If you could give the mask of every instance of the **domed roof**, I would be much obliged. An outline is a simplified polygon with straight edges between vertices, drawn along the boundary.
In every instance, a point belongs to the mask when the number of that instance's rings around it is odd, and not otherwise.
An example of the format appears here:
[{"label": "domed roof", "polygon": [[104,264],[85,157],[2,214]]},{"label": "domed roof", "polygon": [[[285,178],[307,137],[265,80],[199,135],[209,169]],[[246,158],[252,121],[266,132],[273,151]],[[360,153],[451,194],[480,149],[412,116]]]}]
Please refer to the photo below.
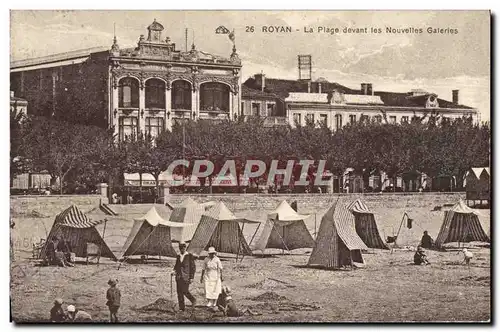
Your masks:
[{"label": "domed roof", "polygon": [[155,18],[153,22],[151,25],[149,25],[147,29],[149,30],[158,31],[163,31],[164,29],[163,25],[157,22]]}]

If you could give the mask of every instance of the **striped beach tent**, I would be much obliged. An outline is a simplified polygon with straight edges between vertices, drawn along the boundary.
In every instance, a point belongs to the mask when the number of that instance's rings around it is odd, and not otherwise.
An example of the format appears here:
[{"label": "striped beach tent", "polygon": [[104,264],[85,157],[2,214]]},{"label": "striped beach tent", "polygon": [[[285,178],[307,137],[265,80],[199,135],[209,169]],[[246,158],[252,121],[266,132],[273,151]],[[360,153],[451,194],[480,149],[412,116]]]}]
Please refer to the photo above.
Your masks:
[{"label": "striped beach tent", "polygon": [[356,232],[366,245],[370,248],[389,249],[380,236],[375,219],[374,213],[370,211],[364,202],[359,199],[357,199],[348,206],[348,210],[354,215],[355,225]]},{"label": "striped beach tent", "polygon": [[[187,251],[198,256],[203,251],[212,246],[219,252],[236,254],[237,255],[251,255],[252,252],[243,235],[243,228],[246,223],[259,223],[257,222],[242,218],[237,218],[226,206],[223,202],[219,202],[203,214],[189,245]],[[243,225],[240,229],[240,222]]]},{"label": "striped beach tent", "polygon": [[268,214],[267,221],[259,239],[251,249],[264,251],[267,248],[271,248],[287,250],[291,250],[301,248],[312,248],[314,245],[314,240],[306,226],[304,220],[308,218],[308,215],[299,215],[286,201],[282,201],[278,207],[275,210]]},{"label": "striped beach tent", "polygon": [[320,266],[331,269],[338,269],[344,266],[355,266],[359,267],[364,265],[364,260],[362,254],[362,250],[367,250],[368,248],[355,231],[353,214],[344,206],[342,206],[337,203],[330,208],[322,218],[316,242],[308,262],[308,265]]},{"label": "striped beach tent", "polygon": [[[107,245],[95,227],[106,220],[92,220],[75,205],[72,205],[57,215],[46,242],[46,245],[55,238],[61,237],[70,243],[72,250],[76,257],[87,257],[87,253],[88,243],[92,243],[100,247],[101,257],[107,257],[116,260],[116,257]],[[45,245],[41,252],[41,257],[43,260],[46,256],[46,249]]]},{"label": "striped beach tent", "polygon": [[174,206],[170,217],[169,221],[177,223],[187,223],[191,225],[187,227],[177,227],[171,229],[171,240],[174,242],[189,242],[192,238],[200,221],[201,217],[205,211],[205,206],[196,202],[192,198],[188,197],[179,206]]},{"label": "striped beach tent", "polygon": [[158,213],[154,205],[144,216],[134,219],[134,224],[123,247],[121,256],[125,257],[137,255],[175,257],[177,254],[172,245],[171,236],[171,229],[178,229],[192,226],[188,223],[179,223],[169,222],[163,219]]},{"label": "striped beach tent", "polygon": [[446,243],[455,242],[459,242],[463,243],[475,241],[482,242],[490,242],[490,239],[485,232],[479,220],[478,213],[472,209],[468,207],[464,201],[460,200],[457,204],[454,205],[452,209],[445,211],[443,223],[435,242],[436,247],[441,248]]}]

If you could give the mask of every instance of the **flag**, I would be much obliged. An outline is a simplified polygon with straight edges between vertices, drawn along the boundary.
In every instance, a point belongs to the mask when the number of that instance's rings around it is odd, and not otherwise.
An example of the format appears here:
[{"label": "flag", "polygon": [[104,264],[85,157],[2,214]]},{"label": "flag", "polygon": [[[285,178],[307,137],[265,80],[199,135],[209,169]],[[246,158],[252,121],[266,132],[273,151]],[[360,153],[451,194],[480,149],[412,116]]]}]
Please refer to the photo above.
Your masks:
[{"label": "flag", "polygon": [[235,40],[234,28],[233,31],[229,33],[228,37],[234,44]]},{"label": "flag", "polygon": [[412,228],[412,225],[413,219],[409,218],[407,220],[407,228],[410,229]]}]

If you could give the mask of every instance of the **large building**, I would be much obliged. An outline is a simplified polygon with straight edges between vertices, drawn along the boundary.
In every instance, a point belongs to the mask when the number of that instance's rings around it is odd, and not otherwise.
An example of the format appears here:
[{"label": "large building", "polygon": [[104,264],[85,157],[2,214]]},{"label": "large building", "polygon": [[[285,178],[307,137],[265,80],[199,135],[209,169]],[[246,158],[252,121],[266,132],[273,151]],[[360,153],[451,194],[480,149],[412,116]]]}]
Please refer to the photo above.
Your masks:
[{"label": "large building", "polygon": [[[303,125],[309,122],[317,124],[321,121],[334,130],[338,130],[344,125],[361,120],[394,123],[410,122],[413,116],[421,117],[432,114],[451,119],[466,116],[472,116],[474,120],[478,121],[478,111],[474,108],[459,103],[459,90],[451,90],[452,102],[439,98],[436,94],[416,89],[406,93],[375,91],[371,83],[362,83],[359,90],[346,87],[337,83],[333,83],[321,78],[314,81],[290,80],[267,78],[261,73],[244,81],[243,86],[244,114],[271,117],[273,123],[288,123],[294,126],[298,124]],[[276,105],[276,112],[269,114],[270,102]],[[275,119],[276,115],[285,119]]]},{"label": "large building", "polygon": [[190,50],[180,51],[168,36],[163,36],[164,28],[156,19],[147,29],[147,36],[141,35],[135,48],[120,48],[116,36],[110,48],[97,48],[20,61],[11,63],[11,91],[29,101],[29,114],[40,115],[51,115],[58,118],[106,127],[113,127],[121,139],[139,131],[148,132],[155,136],[159,131],[170,128],[174,122],[183,119],[236,119],[241,102],[240,81],[241,62],[234,46],[227,58],[198,51],[193,43]]}]

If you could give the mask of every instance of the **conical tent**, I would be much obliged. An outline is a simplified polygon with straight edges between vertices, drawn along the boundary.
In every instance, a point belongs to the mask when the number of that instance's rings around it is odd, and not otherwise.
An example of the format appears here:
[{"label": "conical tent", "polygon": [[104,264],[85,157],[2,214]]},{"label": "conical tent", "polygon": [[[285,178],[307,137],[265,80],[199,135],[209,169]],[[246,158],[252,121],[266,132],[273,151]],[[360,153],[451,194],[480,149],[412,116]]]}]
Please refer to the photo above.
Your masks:
[{"label": "conical tent", "polygon": [[307,264],[321,266],[332,269],[338,269],[344,266],[364,264],[364,260],[361,251],[368,249],[356,232],[354,228],[354,222],[352,213],[345,207],[334,204],[326,213],[322,219],[314,248]]},{"label": "conical tent", "polygon": [[107,245],[95,227],[106,220],[92,220],[74,205],[72,205],[56,216],[54,223],[50,231],[45,246],[42,248],[41,255],[42,260],[46,257],[46,245],[56,237],[61,237],[70,243],[72,250],[76,257],[87,257],[87,244],[92,243],[100,247],[101,257],[107,257],[116,260],[116,257]]},{"label": "conical tent", "polygon": [[187,226],[191,226],[191,224],[181,223],[176,223],[165,221],[158,213],[154,206],[143,217],[134,219],[134,224],[122,250],[122,257],[136,255],[155,255],[159,256],[176,257],[176,252],[172,246],[171,237],[171,228],[182,228]]},{"label": "conical tent", "polygon": [[268,218],[261,235],[259,239],[253,247],[254,250],[259,250],[263,251],[267,248],[271,248],[291,250],[301,248],[312,248],[314,245],[314,240],[307,228],[304,221],[309,215],[299,215],[286,201],[282,201],[278,207],[275,210],[268,214]]},{"label": "conical tent", "polygon": [[375,219],[374,213],[370,211],[364,202],[359,199],[357,199],[348,206],[348,210],[354,215],[355,225],[356,232],[366,245],[370,248],[389,249],[380,236]]},{"label": "conical tent", "polygon": [[171,238],[173,242],[189,242],[192,238],[200,221],[201,217],[205,211],[205,207],[192,199],[188,197],[178,206],[174,207],[170,216],[170,221],[178,223],[187,223],[191,224],[191,226],[179,228],[173,228],[171,231]]},{"label": "conical tent", "polygon": [[460,200],[457,204],[455,204],[451,210],[445,211],[444,220],[435,242],[436,247],[441,248],[445,243],[454,242],[462,242],[462,243],[475,241],[482,242],[490,242],[490,239],[485,232],[479,220],[478,213],[467,206],[464,201]]},{"label": "conical tent", "polygon": [[218,252],[231,253],[239,255],[251,255],[252,253],[244,237],[241,229],[239,223],[243,223],[243,228],[245,223],[257,223],[246,219],[237,218],[226,206],[223,202],[219,202],[208,211],[203,214],[194,234],[188,247],[188,251],[193,254],[199,255],[202,251],[206,250],[212,245]]}]

